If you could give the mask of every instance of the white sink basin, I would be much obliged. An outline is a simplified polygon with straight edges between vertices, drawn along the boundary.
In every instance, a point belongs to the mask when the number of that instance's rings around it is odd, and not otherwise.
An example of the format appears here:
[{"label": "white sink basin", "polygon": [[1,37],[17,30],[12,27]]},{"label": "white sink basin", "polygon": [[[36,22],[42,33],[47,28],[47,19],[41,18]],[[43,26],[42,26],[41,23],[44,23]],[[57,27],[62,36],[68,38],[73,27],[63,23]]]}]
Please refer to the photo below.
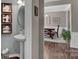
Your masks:
[{"label": "white sink basin", "polygon": [[22,34],[17,34],[19,35],[15,35],[14,38],[19,41],[25,41],[25,36]]}]

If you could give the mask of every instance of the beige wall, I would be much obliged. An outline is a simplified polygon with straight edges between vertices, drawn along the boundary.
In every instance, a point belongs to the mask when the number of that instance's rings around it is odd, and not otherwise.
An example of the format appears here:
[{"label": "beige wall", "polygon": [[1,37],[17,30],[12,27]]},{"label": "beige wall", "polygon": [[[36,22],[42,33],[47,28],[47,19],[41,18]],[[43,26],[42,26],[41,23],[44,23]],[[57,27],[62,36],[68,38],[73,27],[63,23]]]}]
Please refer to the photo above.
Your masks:
[{"label": "beige wall", "polygon": [[72,31],[74,32],[78,32],[78,0],[70,0],[71,5],[72,17]]},{"label": "beige wall", "polygon": [[32,16],[33,14],[32,21],[32,59],[39,59],[39,16],[35,16],[34,10],[34,6],[38,6],[36,7],[39,8],[39,0],[33,0],[33,6],[32,4],[33,11],[31,12],[33,12]]}]

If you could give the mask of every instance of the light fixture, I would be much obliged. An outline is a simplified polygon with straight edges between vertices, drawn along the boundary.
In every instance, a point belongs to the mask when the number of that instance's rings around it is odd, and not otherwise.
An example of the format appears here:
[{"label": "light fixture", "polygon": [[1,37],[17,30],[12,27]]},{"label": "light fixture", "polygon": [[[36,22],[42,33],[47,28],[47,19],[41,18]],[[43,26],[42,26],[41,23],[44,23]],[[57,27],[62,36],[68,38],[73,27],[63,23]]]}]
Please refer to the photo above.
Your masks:
[{"label": "light fixture", "polygon": [[22,0],[18,0],[17,3],[17,4],[22,5],[22,3],[23,5]]},{"label": "light fixture", "polygon": [[48,14],[46,14],[45,17],[48,17]]}]

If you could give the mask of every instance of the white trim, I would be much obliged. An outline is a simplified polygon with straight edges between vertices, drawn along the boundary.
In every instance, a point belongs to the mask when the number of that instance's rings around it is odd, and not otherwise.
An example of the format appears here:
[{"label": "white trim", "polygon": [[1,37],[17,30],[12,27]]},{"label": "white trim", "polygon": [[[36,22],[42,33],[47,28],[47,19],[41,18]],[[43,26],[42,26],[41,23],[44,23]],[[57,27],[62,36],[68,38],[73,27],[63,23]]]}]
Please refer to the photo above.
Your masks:
[{"label": "white trim", "polygon": [[68,11],[66,11],[66,27],[68,31]]},{"label": "white trim", "polygon": [[70,4],[62,4],[64,5],[60,5],[52,6],[44,7],[44,13],[51,12],[56,12],[65,11],[69,10],[70,6]]},{"label": "white trim", "polygon": [[26,4],[25,5],[25,35],[26,39],[24,43],[24,59],[32,59],[32,16],[33,18],[32,13],[32,9],[33,11],[32,6],[33,1],[31,0],[25,0]]},{"label": "white trim", "polygon": [[50,2],[54,2],[59,1],[61,0],[44,0],[44,3]]},{"label": "white trim", "polygon": [[70,10],[69,8],[70,14],[70,30],[72,33],[72,17],[71,8],[71,4],[70,6]]}]

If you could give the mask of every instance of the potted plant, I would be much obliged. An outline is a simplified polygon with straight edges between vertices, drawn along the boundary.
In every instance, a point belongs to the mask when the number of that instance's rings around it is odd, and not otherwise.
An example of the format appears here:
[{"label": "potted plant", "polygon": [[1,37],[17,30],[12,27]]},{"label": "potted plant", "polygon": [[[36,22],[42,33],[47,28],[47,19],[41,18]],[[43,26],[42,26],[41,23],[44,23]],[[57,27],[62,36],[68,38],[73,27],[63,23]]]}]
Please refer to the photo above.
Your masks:
[{"label": "potted plant", "polygon": [[67,59],[70,59],[70,45],[71,35],[70,31],[63,29],[62,32],[62,34],[61,34],[64,40],[66,41],[67,45]]}]

